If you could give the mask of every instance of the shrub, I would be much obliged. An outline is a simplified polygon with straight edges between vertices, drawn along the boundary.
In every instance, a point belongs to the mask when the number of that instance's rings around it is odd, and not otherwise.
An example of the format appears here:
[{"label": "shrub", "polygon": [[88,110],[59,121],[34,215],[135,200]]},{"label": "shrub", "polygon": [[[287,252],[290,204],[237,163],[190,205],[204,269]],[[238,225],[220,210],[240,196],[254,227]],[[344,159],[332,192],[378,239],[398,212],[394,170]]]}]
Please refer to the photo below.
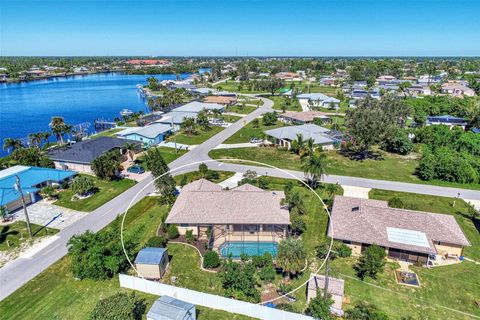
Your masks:
[{"label": "shrub", "polygon": [[92,170],[100,179],[107,180],[113,180],[116,176],[120,168],[121,161],[120,158],[120,154],[116,151],[111,151],[101,155],[94,159],[91,166]]},{"label": "shrub", "polygon": [[395,196],[395,197],[389,199],[388,202],[389,207],[396,208],[405,208],[405,204],[402,200],[401,198]]},{"label": "shrub", "polygon": [[174,239],[179,237],[179,233],[178,229],[176,225],[175,225],[172,224],[167,226],[166,230],[168,238],[169,239]]},{"label": "shrub", "polygon": [[[351,248],[342,242],[338,241],[334,241],[332,246],[332,250],[330,253],[330,259],[333,260],[337,258],[343,258],[350,257],[352,252]],[[328,252],[329,246],[330,248],[330,240],[328,240],[323,243],[317,246],[316,250],[317,254],[317,257],[321,259],[325,259]]]},{"label": "shrub", "polygon": [[78,175],[80,176],[75,177],[71,183],[71,188],[74,193],[80,195],[84,195],[95,190],[95,182],[93,178],[89,176],[82,175]]},{"label": "shrub", "polygon": [[395,153],[402,155],[406,155],[410,153],[413,148],[413,144],[409,138],[405,130],[401,129],[398,129],[393,131],[390,135],[386,137],[381,146],[383,150],[390,152]]},{"label": "shrub", "polygon": [[108,320],[112,319],[117,320],[141,320],[146,308],[146,304],[144,299],[136,297],[134,293],[129,295],[125,293],[118,293],[111,296],[98,301],[98,302],[92,311],[89,318],[91,320]]},{"label": "shrub", "polygon": [[268,126],[275,125],[277,120],[277,116],[276,112],[270,112],[264,114],[262,119],[263,125]]},{"label": "shrub", "polygon": [[273,265],[273,259],[272,255],[268,252],[265,252],[263,255],[259,256],[254,256],[252,257],[252,261],[253,265],[257,268],[261,268],[265,266],[272,265]]},{"label": "shrub", "polygon": [[364,302],[358,304],[353,308],[348,310],[345,315],[345,319],[352,320],[362,319],[377,320],[388,320],[388,316],[384,314],[384,313],[380,311],[374,306]]},{"label": "shrub", "polygon": [[203,258],[203,267],[209,269],[211,269],[216,268],[220,266],[220,259],[217,253],[217,252],[209,250],[210,251],[206,251]]},{"label": "shrub", "polygon": [[210,180],[210,181],[219,179],[220,176],[218,172],[213,170],[208,170],[206,173],[205,179]]},{"label": "shrub", "polygon": [[275,278],[276,272],[273,266],[274,265],[266,265],[259,271],[259,275],[260,279],[268,283],[272,282]]},{"label": "shrub", "polygon": [[316,296],[310,301],[306,310],[306,314],[310,315],[316,319],[329,320],[334,319],[331,314],[330,307],[333,303],[333,299],[329,298],[325,300],[322,292],[319,288],[317,290]]},{"label": "shrub", "polygon": [[47,199],[54,199],[56,197],[56,193],[54,188],[51,186],[47,186],[43,188],[42,188],[40,192],[41,196]]},{"label": "shrub", "polygon": [[169,240],[165,237],[163,236],[153,236],[147,240],[146,247],[165,247],[168,241]]},{"label": "shrub", "polygon": [[363,279],[368,276],[375,279],[378,273],[383,271],[386,256],[385,249],[375,244],[373,244],[365,249],[356,266],[355,267],[358,276]]},{"label": "shrub", "polygon": [[187,230],[185,234],[186,241],[189,243],[191,243],[195,242],[195,236],[193,234],[193,230]]},{"label": "shrub", "polygon": [[296,215],[292,215],[292,223],[291,227],[293,232],[298,235],[298,234],[302,234],[306,229],[306,225],[302,217],[297,214]]}]

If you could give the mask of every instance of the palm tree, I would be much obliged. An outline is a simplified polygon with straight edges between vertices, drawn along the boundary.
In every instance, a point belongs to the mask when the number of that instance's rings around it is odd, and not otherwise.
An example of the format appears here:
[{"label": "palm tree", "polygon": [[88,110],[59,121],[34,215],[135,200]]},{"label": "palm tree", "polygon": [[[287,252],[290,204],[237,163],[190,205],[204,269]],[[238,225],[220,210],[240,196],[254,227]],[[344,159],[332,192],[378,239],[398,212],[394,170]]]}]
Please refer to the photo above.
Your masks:
[{"label": "palm tree", "polygon": [[66,127],[63,117],[55,116],[51,119],[50,127],[52,131],[55,135],[58,143],[59,140],[63,145],[63,134],[65,133]]},{"label": "palm tree", "polygon": [[181,126],[186,134],[187,132],[187,135],[190,135],[194,133],[195,131],[196,124],[195,119],[191,117],[188,117],[184,119],[181,125]]},{"label": "palm tree", "polygon": [[308,157],[302,158],[302,168],[307,179],[312,188],[317,188],[317,183],[321,180],[322,176],[326,174],[327,160],[326,156],[323,152],[318,155],[313,154]]},{"label": "palm tree", "polygon": [[303,154],[309,156],[310,156],[314,154],[315,147],[315,143],[313,139],[314,138],[310,138],[305,142]]},{"label": "palm tree", "polygon": [[300,155],[301,158],[303,155],[304,148],[305,144],[305,142],[303,139],[303,135],[299,134],[295,135],[297,136],[296,140],[293,141],[293,148],[292,148],[294,152]]},{"label": "palm tree", "polygon": [[136,149],[136,145],[133,143],[126,143],[125,142],[124,147],[128,160],[133,161],[134,159],[134,150]]},{"label": "palm tree", "polygon": [[46,143],[48,143],[49,137],[50,139],[51,133],[47,131],[42,133],[41,132],[42,140]]},{"label": "palm tree", "polygon": [[23,145],[20,139],[6,138],[5,140],[4,138],[3,150],[10,152],[10,148],[12,152],[13,151],[15,150],[23,147]]},{"label": "palm tree", "polygon": [[276,259],[277,265],[285,271],[289,277],[290,274],[296,274],[300,272],[305,266],[307,255],[305,247],[300,239],[290,238],[283,239],[279,244],[278,249],[278,253]]}]

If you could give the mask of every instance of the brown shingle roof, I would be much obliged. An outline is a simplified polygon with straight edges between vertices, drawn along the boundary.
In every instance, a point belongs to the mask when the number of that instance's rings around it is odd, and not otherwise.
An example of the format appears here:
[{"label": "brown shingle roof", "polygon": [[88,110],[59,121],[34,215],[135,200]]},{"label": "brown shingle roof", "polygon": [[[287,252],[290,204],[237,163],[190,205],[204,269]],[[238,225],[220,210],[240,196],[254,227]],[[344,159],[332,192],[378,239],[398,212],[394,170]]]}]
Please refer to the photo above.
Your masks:
[{"label": "brown shingle roof", "polygon": [[224,190],[218,185],[204,179],[200,179],[185,186],[180,193],[167,218],[165,223],[186,224],[273,224],[290,225],[289,211],[281,205],[281,201],[285,196],[283,191],[266,191],[250,185],[246,185],[230,190]]},{"label": "brown shingle roof", "polygon": [[223,105],[235,103],[238,100],[234,97],[224,96],[208,96],[204,98],[204,102],[207,103],[212,103],[223,104]]},{"label": "brown shingle roof", "polygon": [[[333,228],[329,227],[328,233],[331,237],[333,229],[333,239],[345,240],[369,244],[373,243],[386,247],[425,253],[437,253],[432,241],[439,241],[462,246],[469,246],[470,244],[455,219],[452,215],[423,212],[393,208],[388,207],[388,203],[384,201],[353,198],[340,196],[336,196],[332,210],[332,222]],[[428,247],[389,241],[387,232],[387,228],[394,228],[417,231],[425,234],[428,241]]]},{"label": "brown shingle roof", "polygon": [[288,111],[284,113],[279,115],[279,117],[284,118],[290,120],[294,120],[302,122],[311,122],[316,118],[328,118],[324,112],[314,111],[298,112],[292,111]]}]

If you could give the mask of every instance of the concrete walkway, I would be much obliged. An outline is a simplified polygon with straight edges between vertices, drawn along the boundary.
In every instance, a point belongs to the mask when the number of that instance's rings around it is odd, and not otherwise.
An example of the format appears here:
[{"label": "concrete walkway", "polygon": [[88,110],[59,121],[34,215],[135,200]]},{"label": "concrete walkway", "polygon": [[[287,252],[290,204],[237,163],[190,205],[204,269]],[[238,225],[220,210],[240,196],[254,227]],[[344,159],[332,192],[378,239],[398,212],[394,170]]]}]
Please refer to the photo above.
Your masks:
[{"label": "concrete walkway", "polygon": [[298,99],[298,100],[303,112],[305,112],[310,111],[309,102],[304,99]]},{"label": "concrete walkway", "polygon": [[371,188],[357,187],[355,186],[341,185],[344,191],[344,196],[357,198],[368,199]]},{"label": "concrete walkway", "polygon": [[258,143],[252,143],[248,142],[246,143],[228,144],[220,144],[213,149],[230,149],[236,148],[255,147],[259,147],[260,144]]},{"label": "concrete walkway", "polygon": [[223,187],[223,188],[227,188],[231,189],[236,187],[238,186],[238,182],[242,180],[243,178],[243,174],[241,173],[235,173],[233,176],[219,183],[217,183]]}]

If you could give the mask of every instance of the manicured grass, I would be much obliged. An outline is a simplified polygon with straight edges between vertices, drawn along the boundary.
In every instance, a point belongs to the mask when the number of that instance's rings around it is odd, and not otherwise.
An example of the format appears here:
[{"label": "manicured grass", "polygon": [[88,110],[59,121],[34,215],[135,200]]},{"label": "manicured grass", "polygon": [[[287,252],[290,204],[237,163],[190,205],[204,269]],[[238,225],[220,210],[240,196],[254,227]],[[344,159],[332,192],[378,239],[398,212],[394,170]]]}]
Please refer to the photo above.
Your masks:
[{"label": "manicured grass", "polygon": [[[7,225],[0,226],[0,251],[7,251],[19,247],[21,244],[30,240],[26,223],[22,221],[17,221]],[[34,224],[31,224],[33,239],[35,239],[50,235],[56,234],[59,230],[51,228],[46,228],[42,226]]]},{"label": "manicured grass", "polygon": [[[362,160],[353,160],[348,157],[341,154],[337,151],[327,151],[328,163],[327,172],[333,175],[352,176],[373,179],[396,181],[411,183],[450,187],[480,190],[480,184],[461,184],[435,180],[425,181],[418,178],[415,174],[415,170],[418,165],[418,161],[415,156],[402,156],[381,152],[382,157],[376,160],[372,159]],[[286,150],[270,147],[268,148],[246,148],[222,149],[212,150],[209,154],[213,159],[226,158],[232,158],[251,160],[266,163],[280,168],[301,171],[301,162],[299,156]]]},{"label": "manicured grass", "polygon": [[80,211],[90,212],[96,209],[110,200],[114,198],[128,189],[137,183],[134,180],[124,179],[112,181],[107,181],[92,177],[98,190],[95,194],[90,197],[85,199],[72,201],[73,192],[69,187],[59,193],[58,200],[54,203],[57,205]]},{"label": "manicured grass", "polygon": [[225,82],[223,82],[214,87],[216,88],[216,89],[224,91],[236,92],[243,93],[258,93],[261,91],[251,91],[247,90],[247,88],[244,84],[241,90],[239,90],[239,82],[233,81],[234,80],[229,80]]},{"label": "manicured grass", "polygon": [[[182,131],[178,132],[176,135],[176,142],[181,144],[192,145],[197,145],[202,143],[210,138],[224,129],[223,127],[217,126],[211,126],[209,130],[205,130],[201,128],[197,128],[197,132],[196,134],[188,135]],[[173,141],[174,137],[169,137],[169,141]]]},{"label": "manicured grass", "polygon": [[[185,154],[188,151],[181,149],[182,150],[166,147],[157,147],[158,151],[159,149],[163,158],[167,164],[175,160]],[[143,165],[144,159],[144,155],[142,155],[136,159],[136,162],[144,166],[145,167],[144,163]],[[148,167],[144,169],[148,170]]]},{"label": "manicured grass", "polygon": [[[184,176],[186,176],[186,182],[187,184],[191,182],[196,180],[201,179],[201,175],[199,171],[193,171],[195,172],[191,172],[184,174],[179,175],[174,177],[175,180],[178,186],[180,184]],[[234,175],[234,172],[222,171],[215,171],[219,173],[219,177],[220,178],[211,180],[212,182],[217,183],[221,182],[229,178]]]},{"label": "manicured grass", "polygon": [[475,260],[480,261],[480,217],[474,217],[471,211],[469,211],[469,205],[461,199],[410,193],[390,191],[386,190],[372,189],[368,196],[373,199],[385,200],[387,201],[394,197],[400,198],[406,208],[413,210],[453,215],[471,244],[471,247],[465,247],[464,252],[465,256]]},{"label": "manicured grass", "polygon": [[257,107],[248,105],[242,106],[242,104],[240,103],[235,105],[227,107],[226,113],[227,112],[229,112],[241,114],[248,114],[252,112],[257,109]]},{"label": "manicured grass", "polygon": [[90,138],[97,138],[107,136],[105,137],[110,137],[115,136],[115,133],[119,132],[125,129],[122,128],[115,128],[107,130],[106,130],[97,134],[96,134]]},{"label": "manicured grass", "polygon": [[270,126],[264,126],[261,119],[259,119],[259,124],[258,128],[254,128],[252,122],[249,123],[242,128],[224,142],[226,144],[244,143],[249,142],[253,138],[260,138],[264,136],[264,131],[267,130],[273,129],[287,125],[283,122],[279,121],[274,125]]},{"label": "manicured grass", "polygon": [[287,112],[288,111],[302,111],[300,104],[296,98],[292,100],[290,106],[285,103],[287,98],[288,97],[282,96],[272,96],[270,95],[265,97],[273,101],[274,102],[273,109],[280,110],[282,110],[282,105],[284,105],[285,104]]}]

